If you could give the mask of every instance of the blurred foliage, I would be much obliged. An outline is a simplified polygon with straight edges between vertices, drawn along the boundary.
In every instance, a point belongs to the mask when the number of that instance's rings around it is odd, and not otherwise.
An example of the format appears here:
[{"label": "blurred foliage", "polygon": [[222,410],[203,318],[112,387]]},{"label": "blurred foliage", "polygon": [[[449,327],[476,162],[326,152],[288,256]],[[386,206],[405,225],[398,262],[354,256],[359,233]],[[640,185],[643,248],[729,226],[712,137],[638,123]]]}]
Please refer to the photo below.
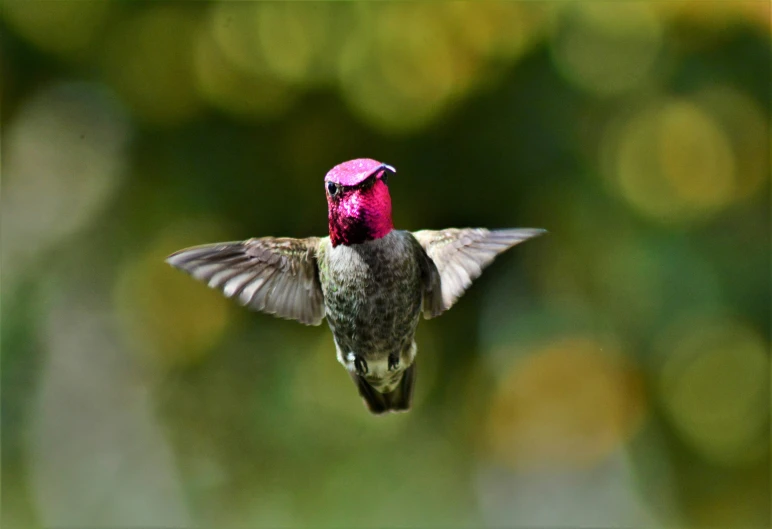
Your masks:
[{"label": "blurred foliage", "polygon": [[[4,0],[0,20],[0,70],[2,78],[2,527],[211,526],[215,527],[340,526],[524,526],[769,527],[770,295],[770,10],[768,1],[568,2],[313,2]],[[319,236],[327,230],[321,177],[333,165],[354,157],[374,157],[398,168],[392,187],[395,223],[401,228],[537,226],[552,233],[499,258],[451,312],[418,328],[420,375],[414,410],[405,415],[371,418],[338,363],[329,331],[247,312],[162,263],[165,255],[187,245],[264,235]]]}]

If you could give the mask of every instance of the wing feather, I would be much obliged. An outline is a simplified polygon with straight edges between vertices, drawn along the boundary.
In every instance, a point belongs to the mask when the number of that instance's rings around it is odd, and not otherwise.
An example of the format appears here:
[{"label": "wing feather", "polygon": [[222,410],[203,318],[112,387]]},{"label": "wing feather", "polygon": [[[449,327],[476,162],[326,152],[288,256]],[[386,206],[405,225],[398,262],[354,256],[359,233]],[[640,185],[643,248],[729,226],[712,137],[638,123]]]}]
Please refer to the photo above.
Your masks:
[{"label": "wing feather", "polygon": [[472,228],[460,229],[452,228],[444,230],[424,230],[412,233],[436,268],[439,280],[430,273],[426,282],[424,309],[424,315],[428,318],[434,317],[450,308],[498,254],[526,240],[547,233],[542,229],[509,229],[492,231],[482,228]]},{"label": "wing feather", "polygon": [[316,253],[320,240],[316,238],[298,239],[265,237],[239,242],[226,242],[193,247],[176,252],[167,258],[168,263],[214,288],[222,291],[225,296],[235,299],[252,310],[262,311],[284,318],[297,320],[304,324],[319,325],[324,317],[324,307],[323,296],[318,277]]}]

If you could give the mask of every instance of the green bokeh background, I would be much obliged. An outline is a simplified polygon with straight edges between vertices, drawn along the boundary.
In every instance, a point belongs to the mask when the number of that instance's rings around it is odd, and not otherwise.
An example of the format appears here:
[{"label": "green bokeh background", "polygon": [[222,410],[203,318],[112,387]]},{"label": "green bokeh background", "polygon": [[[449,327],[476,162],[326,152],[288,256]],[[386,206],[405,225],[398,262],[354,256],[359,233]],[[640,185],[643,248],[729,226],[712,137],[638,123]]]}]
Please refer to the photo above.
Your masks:
[{"label": "green bokeh background", "polygon": [[[770,169],[770,9],[767,1],[573,2],[272,2],[4,0],[0,17],[0,65],[2,88],[2,526],[24,528],[47,527],[769,527]],[[550,236],[527,242],[498,259],[448,314],[419,326],[419,384],[411,413],[372,418],[337,361],[329,331],[248,312],[164,264],[164,256],[187,245],[268,235],[323,235],[327,227],[322,177],[331,166],[355,157],[373,157],[397,167],[391,183],[395,226],[410,230],[464,226],[548,228]]]}]

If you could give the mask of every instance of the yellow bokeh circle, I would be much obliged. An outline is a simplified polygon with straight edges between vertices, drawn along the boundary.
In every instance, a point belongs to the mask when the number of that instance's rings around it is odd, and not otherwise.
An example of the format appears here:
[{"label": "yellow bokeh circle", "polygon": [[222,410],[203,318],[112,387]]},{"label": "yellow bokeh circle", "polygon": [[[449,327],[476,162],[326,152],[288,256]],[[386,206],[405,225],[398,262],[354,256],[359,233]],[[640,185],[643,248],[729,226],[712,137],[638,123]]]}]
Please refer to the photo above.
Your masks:
[{"label": "yellow bokeh circle", "polygon": [[626,359],[611,346],[602,344],[589,337],[575,336],[560,339],[532,351],[513,363],[508,374],[499,384],[490,411],[485,432],[488,456],[519,468],[537,468],[555,465],[577,467],[591,466],[610,454],[629,439],[640,423],[644,408],[643,394],[638,375]]},{"label": "yellow bokeh circle", "polygon": [[752,327],[737,319],[706,316],[694,316],[678,321],[660,337],[658,349],[663,364],[659,370],[658,390],[659,397],[674,426],[683,439],[711,462],[728,465],[739,465],[763,458],[768,430],[769,408],[768,396],[770,369],[767,353],[768,345]]},{"label": "yellow bokeh circle", "polygon": [[615,188],[632,207],[648,217],[666,223],[690,221],[712,215],[731,204],[736,199],[736,160],[729,137],[717,121],[703,108],[689,100],[674,99],[660,102],[640,110],[622,125],[617,124],[609,126],[602,141],[607,172]]}]

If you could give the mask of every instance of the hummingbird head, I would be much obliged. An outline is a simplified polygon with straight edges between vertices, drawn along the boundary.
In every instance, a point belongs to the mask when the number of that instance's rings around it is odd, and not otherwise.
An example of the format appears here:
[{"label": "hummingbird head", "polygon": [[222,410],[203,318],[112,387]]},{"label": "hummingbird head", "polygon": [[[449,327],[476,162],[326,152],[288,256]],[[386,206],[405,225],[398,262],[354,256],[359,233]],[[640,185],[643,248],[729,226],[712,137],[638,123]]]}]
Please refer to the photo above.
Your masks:
[{"label": "hummingbird head", "polygon": [[329,234],[333,246],[358,244],[385,236],[393,229],[391,214],[391,201],[387,185],[387,177],[396,171],[390,166],[371,159],[354,159],[333,167],[327,174],[324,182],[328,205]]}]

